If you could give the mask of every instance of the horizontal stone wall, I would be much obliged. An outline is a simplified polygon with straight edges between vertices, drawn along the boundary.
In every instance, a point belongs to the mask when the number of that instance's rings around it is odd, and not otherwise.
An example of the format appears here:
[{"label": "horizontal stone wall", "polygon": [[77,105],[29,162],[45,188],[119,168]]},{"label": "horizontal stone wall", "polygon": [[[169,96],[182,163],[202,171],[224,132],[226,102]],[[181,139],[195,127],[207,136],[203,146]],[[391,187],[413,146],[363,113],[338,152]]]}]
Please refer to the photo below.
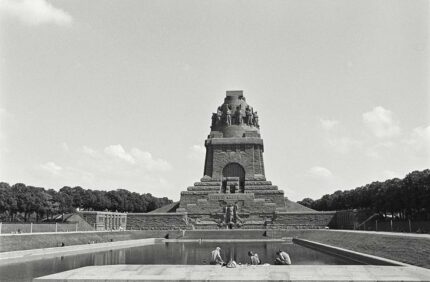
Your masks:
[{"label": "horizontal stone wall", "polygon": [[276,212],[274,217],[273,224],[269,228],[280,229],[293,229],[324,228],[329,225],[330,221],[334,218],[335,212]]},{"label": "horizontal stone wall", "polygon": [[173,230],[188,229],[192,227],[187,224],[188,220],[186,213],[129,213],[127,216],[127,230]]},{"label": "horizontal stone wall", "polygon": [[254,194],[256,199],[266,199],[273,203],[274,203],[279,207],[283,207],[285,206],[284,197],[284,191],[282,190],[266,190],[252,191],[253,190],[247,192],[255,193]]},{"label": "horizontal stone wall", "polygon": [[211,192],[209,191],[185,191],[181,192],[180,204],[180,208],[187,208],[188,203],[189,204],[196,204],[198,199],[207,198],[206,195],[207,195]]},{"label": "horizontal stone wall", "polygon": [[[299,213],[275,212],[276,205],[272,203],[259,203],[256,199],[254,208],[260,210],[259,214],[248,213],[243,215],[241,212],[248,212],[247,210],[239,211],[239,215],[241,215],[244,222],[243,229],[253,228],[274,229],[316,229],[325,228],[333,217],[334,212],[307,212]],[[214,208],[206,202],[195,206],[201,213],[192,214],[189,218],[186,212],[168,213],[131,213],[127,215],[127,226],[128,230],[189,230],[194,228],[203,229],[218,228],[217,222],[222,221],[222,216],[215,217],[209,212]],[[273,217],[273,221],[265,224],[265,219]]]},{"label": "horizontal stone wall", "polygon": [[114,241],[120,241],[141,239],[150,238],[177,238],[182,236],[182,232],[174,230],[144,230],[140,231],[123,231],[103,232],[99,231],[85,232],[51,233],[40,234],[25,234],[3,235],[0,236],[0,252],[5,252],[23,250],[46,248],[60,247],[63,242],[66,246],[75,245],[79,245],[91,243],[100,243]]},{"label": "horizontal stone wall", "polygon": [[0,234],[17,234],[30,233],[53,232],[65,232],[86,231],[90,231],[95,230],[85,222],[80,223],[32,223],[34,224],[28,223],[2,223],[0,226]]},{"label": "horizontal stone wall", "polygon": [[423,267],[430,268],[430,235],[424,234],[410,234],[383,232],[359,231],[324,230],[267,230],[267,236],[272,238],[295,237],[308,240],[363,253],[377,256]]}]

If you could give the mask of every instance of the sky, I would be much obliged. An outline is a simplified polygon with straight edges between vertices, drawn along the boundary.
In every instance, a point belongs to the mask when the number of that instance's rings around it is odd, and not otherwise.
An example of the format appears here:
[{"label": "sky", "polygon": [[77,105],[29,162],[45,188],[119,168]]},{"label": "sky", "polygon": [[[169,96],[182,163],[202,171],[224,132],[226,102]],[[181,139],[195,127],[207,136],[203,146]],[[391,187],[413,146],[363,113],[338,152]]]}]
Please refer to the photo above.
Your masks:
[{"label": "sky", "polygon": [[403,178],[408,172],[430,168],[429,25],[429,2],[391,0],[365,1],[339,0],[225,1],[65,0],[0,0],[0,181],[58,189],[64,186],[78,186],[101,190],[124,189],[178,200],[181,192],[202,178],[205,152],[204,142],[210,130],[211,115],[223,101],[226,90],[243,90],[248,103],[258,111],[265,148],[264,154],[266,178],[285,191],[285,196],[296,201],[308,197],[316,199],[326,194],[396,177]]}]

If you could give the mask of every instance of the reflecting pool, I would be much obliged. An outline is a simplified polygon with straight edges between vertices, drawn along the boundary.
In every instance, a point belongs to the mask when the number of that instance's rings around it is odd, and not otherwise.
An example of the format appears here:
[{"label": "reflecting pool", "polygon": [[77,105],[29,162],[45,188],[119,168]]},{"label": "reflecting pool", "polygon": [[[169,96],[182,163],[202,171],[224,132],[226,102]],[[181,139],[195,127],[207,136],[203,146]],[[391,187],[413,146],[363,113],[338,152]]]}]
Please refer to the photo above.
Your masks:
[{"label": "reflecting pool", "polygon": [[219,242],[206,242],[202,243],[194,242],[176,242],[172,243],[162,243],[138,247],[128,248],[117,250],[67,256],[23,262],[0,266],[0,281],[30,281],[34,278],[81,267],[96,265],[125,264],[181,264],[200,265],[209,263],[210,255],[211,251],[218,246],[221,248],[221,255],[225,261],[232,257],[236,262],[244,264],[249,262],[247,252],[252,251],[257,254],[263,263],[268,263],[272,264],[277,250],[285,250],[290,256],[293,264],[298,265],[318,265],[322,264],[331,265],[337,265],[360,264],[354,261],[322,253],[296,244],[277,242],[231,242],[227,243]]}]

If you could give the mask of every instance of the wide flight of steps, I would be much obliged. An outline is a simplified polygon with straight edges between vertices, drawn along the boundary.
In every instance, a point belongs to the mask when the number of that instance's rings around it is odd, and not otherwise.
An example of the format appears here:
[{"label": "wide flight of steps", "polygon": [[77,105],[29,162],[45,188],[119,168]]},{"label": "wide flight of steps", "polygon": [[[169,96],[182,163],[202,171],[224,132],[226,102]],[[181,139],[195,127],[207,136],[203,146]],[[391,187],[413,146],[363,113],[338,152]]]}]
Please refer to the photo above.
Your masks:
[{"label": "wide flight of steps", "polygon": [[266,230],[230,230],[226,229],[224,230],[187,230],[184,235],[181,239],[227,239],[225,240],[234,239],[243,239],[247,240],[252,239],[271,239],[266,236]]}]

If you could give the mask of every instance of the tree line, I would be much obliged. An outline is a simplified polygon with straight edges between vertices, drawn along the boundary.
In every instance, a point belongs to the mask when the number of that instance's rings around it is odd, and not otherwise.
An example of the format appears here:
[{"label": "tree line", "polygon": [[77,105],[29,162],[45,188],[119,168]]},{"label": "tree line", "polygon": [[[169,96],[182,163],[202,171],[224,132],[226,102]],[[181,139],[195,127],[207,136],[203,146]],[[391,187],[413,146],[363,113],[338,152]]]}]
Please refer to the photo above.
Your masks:
[{"label": "tree line", "polygon": [[47,189],[39,187],[28,186],[22,183],[18,183],[11,186],[8,183],[0,182],[0,210],[1,220],[14,221],[22,220],[27,221],[31,218],[37,221],[51,218],[55,215],[73,212],[77,209],[100,211],[136,212],[148,212],[173,202],[166,197],[160,198],[155,197],[148,193],[141,194],[123,189],[108,191],[85,189],[79,186],[73,188],[66,186],[57,191],[53,189]]},{"label": "tree line", "polygon": [[402,220],[410,219],[417,220],[430,220],[430,169],[421,171],[413,171],[401,179],[396,178],[387,180],[383,182],[375,182],[350,190],[342,191],[338,190],[332,194],[325,194],[322,198],[315,200],[309,198],[305,198],[297,203],[319,211],[338,210],[348,210],[352,209],[367,210],[377,213],[386,218],[388,216]]}]

